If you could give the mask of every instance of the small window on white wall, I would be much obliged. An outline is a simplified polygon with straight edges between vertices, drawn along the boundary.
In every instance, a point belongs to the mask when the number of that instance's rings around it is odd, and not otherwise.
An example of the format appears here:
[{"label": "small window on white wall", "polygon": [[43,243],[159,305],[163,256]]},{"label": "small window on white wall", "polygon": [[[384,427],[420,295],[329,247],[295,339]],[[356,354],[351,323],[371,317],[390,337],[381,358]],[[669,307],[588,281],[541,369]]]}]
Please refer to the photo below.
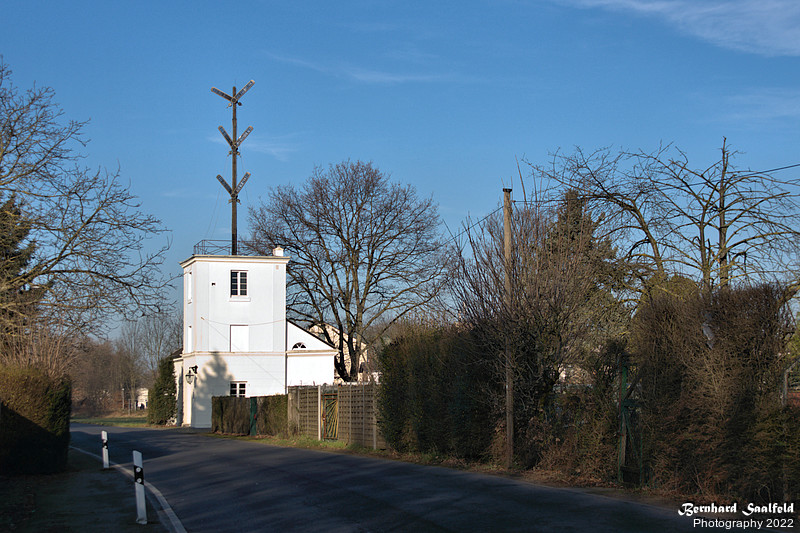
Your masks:
[{"label": "small window on white wall", "polygon": [[249,325],[230,325],[230,352],[245,352],[249,351]]},{"label": "small window on white wall", "polygon": [[246,382],[230,382],[230,396],[245,397],[246,395]]},{"label": "small window on white wall", "polygon": [[231,271],[230,293],[231,297],[242,297],[248,295],[247,288],[247,271]]},{"label": "small window on white wall", "polygon": [[193,350],[193,337],[192,333],[193,333],[191,324],[187,327],[186,340],[186,346],[184,352],[185,353],[191,353]]},{"label": "small window on white wall", "polygon": [[186,274],[186,299],[187,303],[191,303],[192,299],[192,292],[193,288],[192,277],[192,273],[190,269]]}]

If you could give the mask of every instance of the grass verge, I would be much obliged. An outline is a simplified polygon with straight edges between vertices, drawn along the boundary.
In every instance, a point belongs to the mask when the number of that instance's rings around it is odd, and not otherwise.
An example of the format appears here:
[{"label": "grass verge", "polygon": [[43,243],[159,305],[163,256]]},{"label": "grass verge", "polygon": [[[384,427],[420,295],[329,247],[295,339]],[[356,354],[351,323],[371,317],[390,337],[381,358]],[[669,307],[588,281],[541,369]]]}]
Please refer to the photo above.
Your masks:
[{"label": "grass verge", "polygon": [[71,419],[72,422],[106,426],[137,427],[148,427],[146,412],[138,412],[134,414],[122,413],[92,417],[84,416],[73,416]]},{"label": "grass verge", "polygon": [[465,460],[435,453],[398,452],[390,449],[374,449],[353,444],[349,445],[342,441],[330,440],[319,441],[306,436],[241,436],[209,433],[208,437],[243,440],[261,443],[268,445],[316,450],[380,458],[405,462],[422,465],[437,466],[484,473],[500,473],[509,474],[514,472],[508,472],[498,464]]}]

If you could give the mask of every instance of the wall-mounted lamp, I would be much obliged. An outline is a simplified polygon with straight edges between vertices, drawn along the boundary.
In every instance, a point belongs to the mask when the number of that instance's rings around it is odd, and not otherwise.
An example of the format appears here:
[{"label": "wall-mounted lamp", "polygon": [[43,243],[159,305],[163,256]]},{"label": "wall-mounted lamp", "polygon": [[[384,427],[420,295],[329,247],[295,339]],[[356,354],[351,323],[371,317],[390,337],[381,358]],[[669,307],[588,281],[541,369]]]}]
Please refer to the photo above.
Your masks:
[{"label": "wall-mounted lamp", "polygon": [[189,369],[185,376],[186,380],[188,384],[192,384],[193,380],[197,375],[198,366],[191,366],[193,367],[189,367]]}]

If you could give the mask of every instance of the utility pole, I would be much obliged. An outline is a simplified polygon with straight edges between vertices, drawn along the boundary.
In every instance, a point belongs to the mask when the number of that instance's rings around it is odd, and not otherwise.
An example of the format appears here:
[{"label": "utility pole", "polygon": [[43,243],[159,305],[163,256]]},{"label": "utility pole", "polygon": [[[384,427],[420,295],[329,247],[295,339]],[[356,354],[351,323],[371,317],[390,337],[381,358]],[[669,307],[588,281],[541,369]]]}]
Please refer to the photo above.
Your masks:
[{"label": "utility pole", "polygon": [[231,148],[232,163],[231,186],[220,175],[216,175],[218,180],[230,195],[230,201],[232,205],[232,217],[231,228],[232,232],[231,255],[238,255],[237,214],[238,194],[242,189],[250,175],[248,171],[237,185],[237,160],[239,153],[238,148],[253,129],[250,125],[237,139],[237,106],[243,105],[239,101],[248,90],[255,84],[251,79],[238,93],[234,85],[231,96],[212,86],[211,91],[229,101],[229,107],[232,107],[232,133],[230,137],[223,127],[219,126],[219,130]]},{"label": "utility pole", "polygon": [[[723,138],[722,157],[722,166],[720,174],[719,195],[719,243],[720,285],[724,287],[728,286],[730,280],[728,254],[728,244],[726,214],[726,207],[725,203],[729,176],[728,175],[728,159],[729,155],[726,148],[726,138]],[[712,256],[709,249],[709,271]]]},{"label": "utility pole", "polygon": [[[511,468],[513,464],[514,442],[514,399],[513,376],[513,356],[510,337],[506,334],[505,343],[506,418],[506,455],[505,460],[506,468]],[[511,269],[512,250],[511,245],[511,188],[503,188],[504,198],[504,260],[505,288],[504,301],[507,313],[510,313],[512,304]]]}]

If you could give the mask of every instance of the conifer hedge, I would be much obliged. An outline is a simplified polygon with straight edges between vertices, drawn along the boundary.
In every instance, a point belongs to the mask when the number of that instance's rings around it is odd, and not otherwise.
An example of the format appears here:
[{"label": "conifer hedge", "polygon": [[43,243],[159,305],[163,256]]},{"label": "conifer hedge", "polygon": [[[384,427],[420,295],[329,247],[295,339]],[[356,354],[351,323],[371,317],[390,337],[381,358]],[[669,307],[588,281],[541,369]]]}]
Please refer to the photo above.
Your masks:
[{"label": "conifer hedge", "polygon": [[251,402],[256,400],[256,425],[255,430],[257,435],[286,435],[288,431],[288,395],[274,395],[268,396],[248,398],[229,396],[212,397],[212,431],[216,433],[246,435],[250,433],[251,423]]},{"label": "conifer hedge", "polygon": [[0,474],[33,474],[58,472],[65,470],[70,436],[71,384],[68,378],[51,378],[42,371],[31,368],[0,366]]},{"label": "conifer hedge", "polygon": [[177,388],[172,357],[164,357],[159,362],[158,373],[153,387],[149,390],[148,401],[148,423],[153,424],[164,425],[168,423],[175,417],[177,408],[176,398]]},{"label": "conifer hedge", "polygon": [[273,395],[275,396],[258,397],[257,430],[258,435],[280,435],[284,436],[288,434],[288,395]]},{"label": "conifer hedge", "polygon": [[476,352],[468,333],[457,328],[421,328],[409,332],[386,347],[379,357],[381,368],[381,384],[378,397],[381,431],[388,444],[398,451],[408,450],[433,453],[444,453],[466,458],[477,458],[486,454],[493,438],[495,423],[486,389],[486,362],[482,354]]},{"label": "conifer hedge", "polygon": [[682,297],[666,294],[653,298],[641,306],[633,323],[632,344],[641,369],[641,416],[643,432],[645,466],[650,474],[651,483],[676,492],[731,496],[756,502],[791,501],[799,496],[800,465],[799,454],[800,418],[796,409],[780,407],[780,382],[786,363],[785,340],[791,331],[790,312],[784,301],[782,288],[771,284],[714,291],[711,298],[699,294]]}]

